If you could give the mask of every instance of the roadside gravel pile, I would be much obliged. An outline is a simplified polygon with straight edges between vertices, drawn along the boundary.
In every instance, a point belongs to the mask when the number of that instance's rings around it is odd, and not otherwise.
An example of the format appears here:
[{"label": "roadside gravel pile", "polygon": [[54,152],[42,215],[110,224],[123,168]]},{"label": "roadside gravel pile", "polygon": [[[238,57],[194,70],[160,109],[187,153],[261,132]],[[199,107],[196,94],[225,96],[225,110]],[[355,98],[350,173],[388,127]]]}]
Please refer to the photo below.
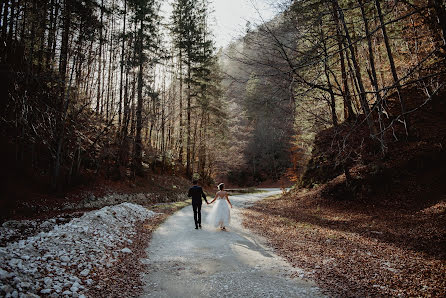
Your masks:
[{"label": "roadside gravel pile", "polygon": [[[131,239],[136,233],[137,223],[142,222],[156,214],[139,205],[128,203],[117,205],[86,213],[82,216],[63,224],[55,224],[54,219],[48,221],[47,226],[54,226],[49,232],[41,232],[29,238],[10,243],[0,249],[0,296],[11,297],[30,297],[42,295],[52,297],[66,296],[83,297],[87,289],[93,286],[97,272],[110,267],[123,255],[133,253],[129,247],[132,243]],[[2,234],[7,230],[3,229]]]},{"label": "roadside gravel pile", "polygon": [[10,220],[3,223],[0,227],[0,247],[4,247],[11,242],[16,242],[23,239],[26,239],[37,234],[41,232],[48,232],[52,230],[55,226],[66,223],[70,221],[74,218],[82,216],[85,213],[81,212],[73,212],[71,213],[63,213],[58,215],[58,217],[45,220],[46,219],[24,220]]}]

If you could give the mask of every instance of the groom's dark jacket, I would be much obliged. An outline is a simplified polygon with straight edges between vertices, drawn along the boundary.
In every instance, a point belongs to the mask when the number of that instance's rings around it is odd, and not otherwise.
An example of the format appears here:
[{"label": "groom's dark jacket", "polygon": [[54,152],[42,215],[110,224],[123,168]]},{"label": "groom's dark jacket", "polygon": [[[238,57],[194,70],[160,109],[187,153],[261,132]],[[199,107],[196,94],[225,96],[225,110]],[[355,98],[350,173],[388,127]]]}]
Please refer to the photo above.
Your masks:
[{"label": "groom's dark jacket", "polygon": [[202,197],[208,204],[208,202],[202,188],[200,186],[196,185],[195,185],[191,187],[188,192],[188,197],[192,197],[192,204],[195,205],[201,205],[202,203]]}]

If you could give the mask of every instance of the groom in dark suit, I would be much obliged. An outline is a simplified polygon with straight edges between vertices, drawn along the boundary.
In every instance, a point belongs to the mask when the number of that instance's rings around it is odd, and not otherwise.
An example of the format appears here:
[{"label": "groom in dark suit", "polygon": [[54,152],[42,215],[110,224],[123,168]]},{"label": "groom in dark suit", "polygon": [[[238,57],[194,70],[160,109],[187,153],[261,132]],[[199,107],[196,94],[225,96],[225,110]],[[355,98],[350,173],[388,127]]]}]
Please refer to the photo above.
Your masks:
[{"label": "groom in dark suit", "polygon": [[207,204],[209,204],[204,193],[202,188],[196,184],[199,182],[197,180],[193,180],[193,186],[189,189],[188,193],[188,197],[192,197],[192,205],[194,214],[195,228],[195,229],[202,228],[201,225],[201,214],[202,198],[204,199]]}]

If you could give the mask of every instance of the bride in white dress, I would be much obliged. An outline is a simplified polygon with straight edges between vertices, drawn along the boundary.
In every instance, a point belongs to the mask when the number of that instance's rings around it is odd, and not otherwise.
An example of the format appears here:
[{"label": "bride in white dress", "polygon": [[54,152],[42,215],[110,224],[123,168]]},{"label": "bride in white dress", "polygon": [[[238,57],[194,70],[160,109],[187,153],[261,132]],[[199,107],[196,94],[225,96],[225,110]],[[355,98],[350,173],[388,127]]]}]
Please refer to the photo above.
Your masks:
[{"label": "bride in white dress", "polygon": [[224,184],[221,182],[218,186],[219,191],[217,192],[215,198],[209,203],[211,204],[216,201],[217,201],[210,212],[208,216],[208,222],[215,227],[219,227],[222,231],[227,229],[225,227],[229,225],[230,221],[230,212],[229,205],[232,209],[232,205],[228,197],[228,193],[224,189]]}]

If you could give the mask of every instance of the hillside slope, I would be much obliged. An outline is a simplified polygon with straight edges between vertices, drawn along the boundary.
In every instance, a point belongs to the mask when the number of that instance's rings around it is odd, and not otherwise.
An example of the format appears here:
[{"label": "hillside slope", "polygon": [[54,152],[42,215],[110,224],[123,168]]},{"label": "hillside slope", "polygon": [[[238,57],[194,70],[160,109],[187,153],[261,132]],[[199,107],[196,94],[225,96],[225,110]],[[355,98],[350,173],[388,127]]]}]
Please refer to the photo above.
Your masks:
[{"label": "hillside slope", "polygon": [[[349,123],[323,131],[317,137],[309,167],[300,184],[307,187],[296,189],[284,196],[260,202],[246,212],[245,224],[267,237],[271,242],[290,262],[307,270],[329,294],[348,297],[357,296],[444,296],[446,287],[446,185],[443,180],[446,175],[446,97],[444,93],[434,98],[430,103],[411,115],[411,139],[389,140],[387,155],[382,159],[378,150],[373,151],[373,144],[366,144],[367,127],[360,127],[351,139],[351,158],[348,163],[350,177],[348,183],[342,167],[338,166],[340,158],[333,145],[334,135],[344,135],[348,133]],[[415,92],[410,105],[418,104]],[[407,90],[405,94],[409,97],[411,90]],[[396,134],[401,137],[401,130]]]}]

